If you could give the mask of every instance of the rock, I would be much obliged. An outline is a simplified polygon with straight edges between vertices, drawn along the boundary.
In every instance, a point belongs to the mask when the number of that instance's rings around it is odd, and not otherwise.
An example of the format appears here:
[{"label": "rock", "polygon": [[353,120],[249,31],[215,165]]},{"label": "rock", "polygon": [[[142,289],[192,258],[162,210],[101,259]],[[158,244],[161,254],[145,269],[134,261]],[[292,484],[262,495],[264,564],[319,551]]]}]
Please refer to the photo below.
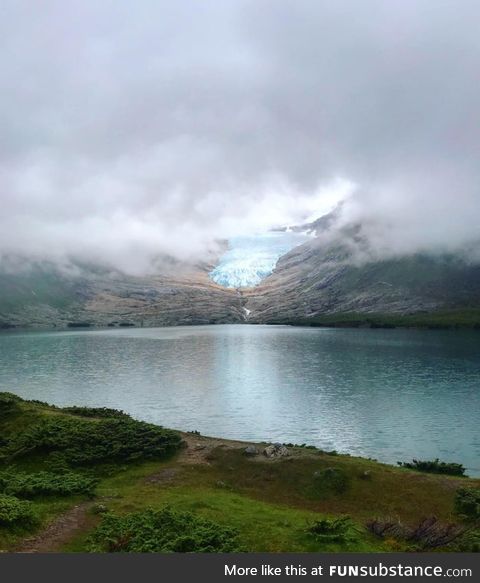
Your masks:
[{"label": "rock", "polygon": [[288,449],[283,444],[275,443],[268,446],[264,449],[263,453],[267,458],[271,458],[284,457],[289,455]]},{"label": "rock", "polygon": [[195,450],[193,451],[198,451],[206,449],[206,445],[204,444],[196,444],[193,449]]},{"label": "rock", "polygon": [[93,513],[96,514],[102,514],[108,512],[108,509],[106,505],[100,503],[96,503],[92,508]]},{"label": "rock", "polygon": [[259,452],[255,446],[247,446],[244,450],[244,454],[247,456],[252,457],[258,455]]}]

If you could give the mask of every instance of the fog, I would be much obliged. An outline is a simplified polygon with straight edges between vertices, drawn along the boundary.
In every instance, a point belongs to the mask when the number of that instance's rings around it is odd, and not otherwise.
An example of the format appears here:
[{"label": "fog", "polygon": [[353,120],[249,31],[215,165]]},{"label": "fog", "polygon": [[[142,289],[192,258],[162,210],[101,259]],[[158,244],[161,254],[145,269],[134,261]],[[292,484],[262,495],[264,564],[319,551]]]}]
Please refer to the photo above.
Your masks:
[{"label": "fog", "polygon": [[359,222],[374,255],[455,251],[473,255],[480,235],[480,63],[479,6],[476,1],[405,0],[401,2],[322,0],[204,0],[118,2],[4,0],[0,8],[0,255],[67,261],[71,259],[103,263],[134,274],[155,270],[160,255],[195,261],[217,251],[217,240],[257,232],[280,225],[300,224],[331,210],[340,200],[344,200],[338,226]]}]

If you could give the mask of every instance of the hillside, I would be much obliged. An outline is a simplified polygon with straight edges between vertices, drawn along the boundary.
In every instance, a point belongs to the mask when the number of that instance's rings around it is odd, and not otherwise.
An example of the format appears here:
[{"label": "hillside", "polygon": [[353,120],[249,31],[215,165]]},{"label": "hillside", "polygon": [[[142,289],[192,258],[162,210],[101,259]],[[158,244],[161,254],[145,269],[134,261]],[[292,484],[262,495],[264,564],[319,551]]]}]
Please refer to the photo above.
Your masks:
[{"label": "hillside", "polygon": [[[63,409],[1,393],[0,406],[0,551],[44,552],[219,551],[349,551],[478,550],[478,505],[480,481],[463,477],[425,473],[298,445],[251,444],[176,432],[132,419],[120,411],[75,407]],[[443,467],[434,464],[432,469],[443,472]]]},{"label": "hillside", "polygon": [[70,326],[156,326],[169,325],[229,323],[243,321],[242,301],[235,290],[227,289],[216,284],[207,277],[212,265],[174,265],[161,275],[140,277],[128,276],[119,272],[84,265],[67,273],[51,264],[38,264],[18,272],[0,272],[0,328],[28,327],[35,328],[64,328]]},{"label": "hillside", "polygon": [[[164,261],[157,275],[133,276],[91,265],[77,265],[64,269],[48,263],[37,263],[16,271],[0,269],[0,329],[24,327],[47,328],[126,326],[151,326],[230,323],[284,323],[318,325],[413,326],[450,327],[461,326],[480,327],[480,264],[470,263],[459,255],[416,255],[373,259],[364,252],[365,243],[358,227],[346,229],[332,240],[325,237],[336,217],[332,213],[310,224],[298,227],[299,233],[271,233],[261,237],[240,239],[220,257],[200,264],[185,264],[172,260]],[[257,284],[253,287],[233,287]]]},{"label": "hillside", "polygon": [[437,257],[419,254],[411,256],[371,261],[357,261],[353,258],[349,247],[339,242],[324,246],[321,239],[314,239],[289,252],[280,259],[273,273],[256,288],[247,292],[251,320],[260,323],[288,322],[293,323],[341,324],[430,325],[471,325],[480,324],[480,265],[470,264],[463,259],[454,255]]}]

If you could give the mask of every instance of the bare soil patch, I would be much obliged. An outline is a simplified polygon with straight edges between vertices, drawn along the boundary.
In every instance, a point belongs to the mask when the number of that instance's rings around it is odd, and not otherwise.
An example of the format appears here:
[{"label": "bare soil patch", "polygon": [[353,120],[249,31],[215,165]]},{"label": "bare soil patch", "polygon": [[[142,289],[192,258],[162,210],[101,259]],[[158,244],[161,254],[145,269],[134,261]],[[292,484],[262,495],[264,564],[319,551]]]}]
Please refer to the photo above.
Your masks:
[{"label": "bare soil patch", "polygon": [[94,504],[90,501],[75,506],[52,521],[48,526],[35,536],[24,540],[15,552],[32,553],[48,553],[59,552],[64,544],[68,543],[72,539],[74,535],[88,527],[92,521],[92,517],[88,513],[89,508]]}]

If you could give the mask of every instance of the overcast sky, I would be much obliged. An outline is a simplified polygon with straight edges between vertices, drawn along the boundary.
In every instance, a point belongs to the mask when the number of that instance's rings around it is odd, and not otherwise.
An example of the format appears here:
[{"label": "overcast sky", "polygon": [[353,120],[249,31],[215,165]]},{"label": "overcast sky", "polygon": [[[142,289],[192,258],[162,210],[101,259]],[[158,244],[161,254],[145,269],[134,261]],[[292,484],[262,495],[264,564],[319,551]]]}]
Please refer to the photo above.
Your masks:
[{"label": "overcast sky", "polygon": [[441,251],[470,246],[480,238],[480,6],[477,0],[331,0],[139,0],[132,2],[117,0],[1,0],[0,13],[0,251],[46,257],[73,257],[102,260],[133,273],[147,270],[153,257],[167,252],[181,258],[196,258],[212,247],[213,240],[287,223],[297,223],[328,211],[338,200],[349,196],[341,221],[361,220],[375,248],[384,252]]}]

